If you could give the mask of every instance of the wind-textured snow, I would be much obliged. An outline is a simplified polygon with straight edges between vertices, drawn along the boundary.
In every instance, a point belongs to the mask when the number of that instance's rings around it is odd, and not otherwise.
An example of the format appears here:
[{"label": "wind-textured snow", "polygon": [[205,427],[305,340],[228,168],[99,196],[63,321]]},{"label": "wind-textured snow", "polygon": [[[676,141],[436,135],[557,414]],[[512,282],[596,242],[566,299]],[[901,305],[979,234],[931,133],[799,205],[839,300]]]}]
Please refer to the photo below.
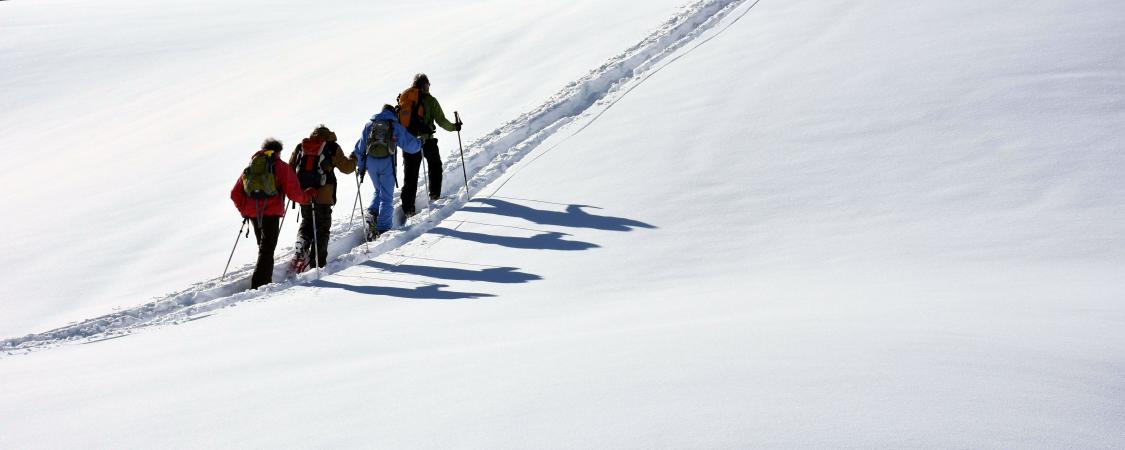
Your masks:
[{"label": "wind-textured snow", "polygon": [[[425,3],[433,17],[477,18],[475,28],[447,19],[458,39],[430,39],[420,50],[440,67],[428,70],[442,104],[466,117],[469,190],[465,192],[453,133],[438,132],[446,162],[444,198],[385,241],[365,249],[346,220],[353,192],[340,194],[330,269],[259,293],[235,293],[237,284],[190,287],[215,297],[169,298],[164,311],[133,310],[133,318],[15,340],[0,364],[0,447],[167,448],[232,447],[481,448],[1114,448],[1125,447],[1125,308],[1124,304],[1125,186],[1118,175],[1125,138],[1125,5],[1101,0],[1013,4],[998,1],[894,2],[884,0],[698,1],[678,10],[648,2],[482,3],[460,10],[455,2]],[[297,33],[274,56],[300,50],[340,63],[341,41],[372,38],[346,20],[329,40]],[[330,125],[367,116],[384,92],[358,108],[347,94],[324,99]],[[217,203],[248,152],[238,149],[230,160],[200,162],[218,174]],[[354,92],[366,82],[348,71],[316,78],[333,92]],[[308,131],[302,110],[277,112],[267,123],[293,116],[292,136]],[[262,82],[306,86],[311,72],[296,70]],[[227,21],[247,20],[250,3],[236,2]],[[224,262],[233,235],[213,235]],[[372,90],[394,91],[414,68]],[[199,217],[227,218],[233,209],[225,204]],[[296,14],[283,6],[270,17],[283,23]]]}]

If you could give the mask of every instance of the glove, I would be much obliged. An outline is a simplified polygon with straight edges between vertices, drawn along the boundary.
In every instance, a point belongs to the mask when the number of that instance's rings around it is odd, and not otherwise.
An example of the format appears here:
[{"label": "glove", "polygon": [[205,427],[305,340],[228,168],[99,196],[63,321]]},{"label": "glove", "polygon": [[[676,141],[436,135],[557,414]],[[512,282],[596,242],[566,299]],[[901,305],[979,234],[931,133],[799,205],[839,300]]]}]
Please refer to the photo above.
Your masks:
[{"label": "glove", "polygon": [[358,179],[360,184],[362,184],[364,180],[366,174],[366,170],[358,170],[357,173]]},{"label": "glove", "polygon": [[316,197],[318,193],[317,189],[313,188],[309,187],[311,188],[306,188],[303,192],[305,193],[308,198],[310,202],[315,202],[315,197]]},{"label": "glove", "polygon": [[459,121],[454,124],[455,131],[461,131],[462,129],[463,122],[462,122]]}]

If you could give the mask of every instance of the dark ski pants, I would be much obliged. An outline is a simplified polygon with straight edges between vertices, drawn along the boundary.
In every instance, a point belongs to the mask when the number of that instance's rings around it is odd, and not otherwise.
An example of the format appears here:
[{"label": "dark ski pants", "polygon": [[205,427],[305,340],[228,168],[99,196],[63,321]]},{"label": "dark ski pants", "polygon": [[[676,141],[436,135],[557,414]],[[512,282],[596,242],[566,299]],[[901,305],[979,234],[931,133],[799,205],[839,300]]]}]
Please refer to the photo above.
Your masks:
[{"label": "dark ski pants", "polygon": [[[327,261],[328,245],[332,220],[331,216],[332,212],[332,205],[317,205],[315,207],[316,231],[315,236],[317,241],[315,249],[317,253],[315,263],[310,259],[310,267],[324,267]],[[312,245],[314,236],[313,229],[313,211],[314,207],[310,205],[301,205],[301,222],[299,232],[303,242],[307,248]]]},{"label": "dark ski pants", "polygon": [[274,254],[279,236],[280,216],[268,216],[262,217],[260,225],[255,217],[250,220],[253,225],[255,235],[259,244],[257,263],[252,279],[251,289],[256,289],[261,286],[271,283],[274,265]]},{"label": "dark ski pants", "polygon": [[438,140],[432,138],[424,140],[421,152],[413,154],[403,152],[405,180],[400,193],[401,203],[404,211],[409,212],[415,211],[415,207],[419,170],[423,156],[426,160],[429,177],[428,193],[432,197],[440,196],[442,179],[442,162],[439,155]]}]

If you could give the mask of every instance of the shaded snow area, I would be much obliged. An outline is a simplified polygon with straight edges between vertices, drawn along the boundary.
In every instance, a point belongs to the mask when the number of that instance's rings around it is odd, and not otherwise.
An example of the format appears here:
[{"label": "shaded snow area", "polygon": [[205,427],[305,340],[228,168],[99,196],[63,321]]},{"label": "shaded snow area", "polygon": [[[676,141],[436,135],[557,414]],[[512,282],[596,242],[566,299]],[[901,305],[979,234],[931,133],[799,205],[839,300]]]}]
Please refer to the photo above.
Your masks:
[{"label": "shaded snow area", "polygon": [[[1054,2],[833,0],[578,1],[382,2],[200,2],[186,3],[0,1],[0,147],[24,162],[5,166],[5,253],[16,261],[0,285],[0,448],[842,448],[1125,448],[1125,185],[1118,173],[1125,164],[1125,5],[1099,0]],[[392,99],[417,71],[427,71],[444,109],[464,115],[466,187],[455,133],[439,132],[446,181],[442,196],[401,227],[367,246],[349,219],[356,185],[341,184],[327,269],[247,292],[254,240],[241,241],[228,279],[219,280],[239,219],[226,193],[262,137],[277,136],[290,147],[321,121],[336,130],[347,149],[370,114]],[[296,228],[291,212],[277,254],[283,259]]]}]

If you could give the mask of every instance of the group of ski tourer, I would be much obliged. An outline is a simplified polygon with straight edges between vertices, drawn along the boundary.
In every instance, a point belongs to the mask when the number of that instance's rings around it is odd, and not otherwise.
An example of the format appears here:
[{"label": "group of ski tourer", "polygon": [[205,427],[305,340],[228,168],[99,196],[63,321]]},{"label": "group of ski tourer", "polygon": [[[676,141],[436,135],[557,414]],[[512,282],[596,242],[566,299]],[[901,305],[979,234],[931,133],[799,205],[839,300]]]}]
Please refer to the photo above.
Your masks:
[{"label": "group of ski tourer", "polygon": [[430,83],[426,74],[416,74],[412,85],[398,96],[397,106],[385,105],[368,120],[352,152],[346,156],[337,141],[336,134],[323,124],[318,126],[294,148],[287,162],[282,159],[283,144],[274,138],[266,139],[237,180],[230,196],[243,218],[243,228],[250,222],[259,245],[257,264],[251,280],[251,290],[272,282],[275,250],[286,211],[285,196],[301,209],[301,220],[293,259],[288,268],[289,273],[299,273],[311,267],[326,266],[332,209],[336,202],[336,169],[344,174],[356,173],[358,187],[368,175],[375,187],[375,194],[364,216],[367,227],[366,239],[370,242],[393,227],[393,192],[397,185],[396,170],[397,148],[402,148],[405,178],[400,195],[403,220],[415,214],[418,174],[424,158],[428,167],[428,193],[431,200],[437,200],[441,194],[442,169],[435,124],[450,132],[461,130],[462,123],[458,114],[454,123],[446,118],[438,101],[429,93]]}]

